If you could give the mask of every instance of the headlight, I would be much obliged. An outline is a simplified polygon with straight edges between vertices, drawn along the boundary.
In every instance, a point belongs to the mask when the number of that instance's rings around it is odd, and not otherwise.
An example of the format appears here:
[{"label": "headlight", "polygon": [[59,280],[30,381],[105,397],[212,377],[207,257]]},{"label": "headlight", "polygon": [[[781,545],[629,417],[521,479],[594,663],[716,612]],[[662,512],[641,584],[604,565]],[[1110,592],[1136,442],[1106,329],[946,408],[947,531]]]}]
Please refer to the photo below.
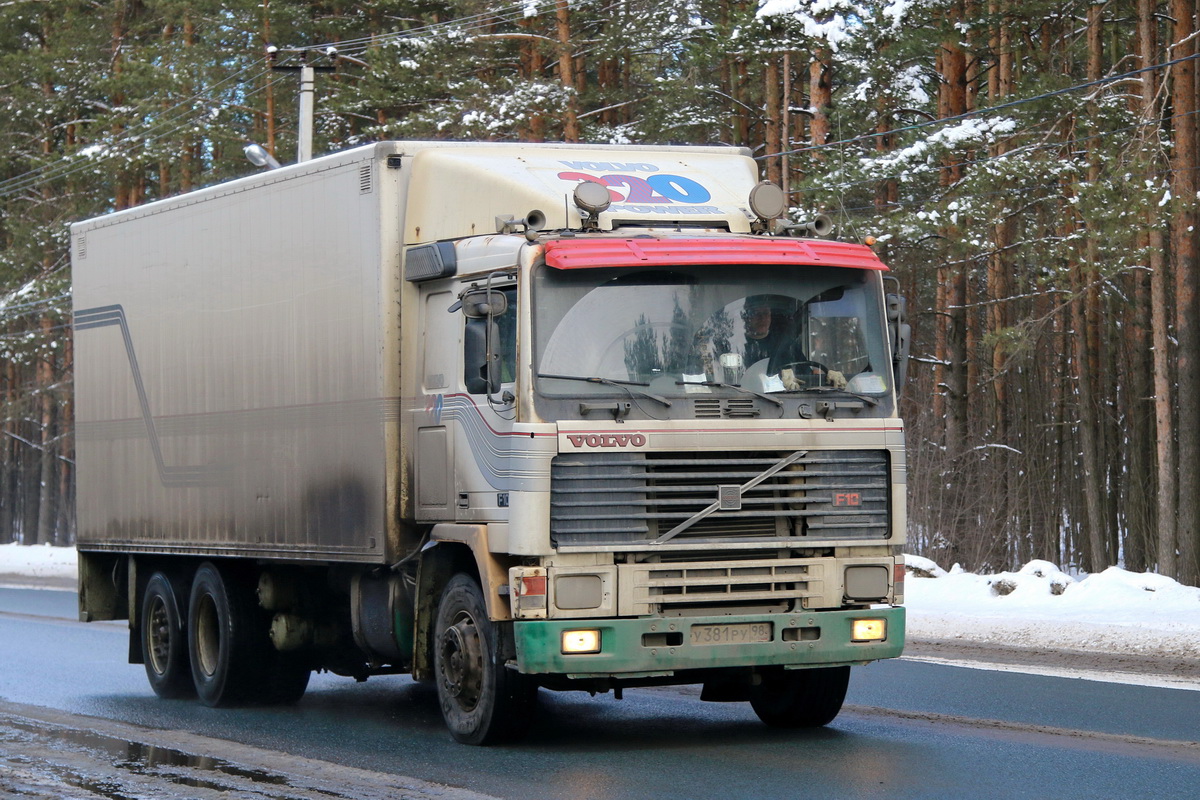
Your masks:
[{"label": "headlight", "polygon": [[581,630],[571,630],[563,631],[561,637],[561,653],[566,654],[582,654],[599,653],[601,649],[601,638],[600,631],[595,629],[585,629]]},{"label": "headlight", "polygon": [[852,624],[852,633],[851,638],[852,642],[881,641],[886,639],[886,619],[855,619]]}]

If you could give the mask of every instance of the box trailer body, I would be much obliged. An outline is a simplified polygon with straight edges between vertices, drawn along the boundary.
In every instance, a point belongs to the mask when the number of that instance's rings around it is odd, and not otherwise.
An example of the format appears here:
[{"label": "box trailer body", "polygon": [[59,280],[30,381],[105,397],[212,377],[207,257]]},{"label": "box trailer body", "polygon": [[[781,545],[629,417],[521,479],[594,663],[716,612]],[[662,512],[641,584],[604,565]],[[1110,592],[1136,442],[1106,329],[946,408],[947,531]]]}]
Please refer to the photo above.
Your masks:
[{"label": "box trailer body", "polygon": [[398,671],[436,680],[450,730],[463,742],[493,741],[522,727],[536,687],[602,689],[697,681],[713,699],[749,699],[771,724],[822,724],[840,708],[846,667],[900,654],[903,642],[904,448],[892,366],[902,325],[883,290],[881,262],[863,245],[766,235],[770,220],[746,199],[759,182],[752,159],[732,148],[385,142],[241,179],[73,225],[80,600],[83,619],[130,619],[130,661],[142,662],[160,695],[198,693],[208,704],[299,699],[312,668],[357,676]]}]

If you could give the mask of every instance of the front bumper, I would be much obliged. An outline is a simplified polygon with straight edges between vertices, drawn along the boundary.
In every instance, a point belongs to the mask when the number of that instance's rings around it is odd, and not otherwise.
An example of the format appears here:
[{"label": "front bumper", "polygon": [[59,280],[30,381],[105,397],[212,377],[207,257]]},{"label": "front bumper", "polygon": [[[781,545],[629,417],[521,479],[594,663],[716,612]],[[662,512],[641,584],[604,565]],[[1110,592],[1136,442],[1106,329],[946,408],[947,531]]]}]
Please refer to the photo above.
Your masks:
[{"label": "front bumper", "polygon": [[[576,678],[612,677],[625,678],[668,675],[675,671],[772,665],[796,668],[856,664],[901,656],[905,635],[905,609],[900,607],[861,610],[704,617],[645,617],[629,619],[526,620],[513,622],[518,666],[524,674],[556,674]],[[770,623],[770,641],[708,644],[693,643],[691,633],[694,626]],[[560,650],[563,630],[596,629],[601,633],[600,653],[564,655]],[[853,620],[866,618],[887,620],[887,637],[882,641],[855,642],[850,639]]]}]

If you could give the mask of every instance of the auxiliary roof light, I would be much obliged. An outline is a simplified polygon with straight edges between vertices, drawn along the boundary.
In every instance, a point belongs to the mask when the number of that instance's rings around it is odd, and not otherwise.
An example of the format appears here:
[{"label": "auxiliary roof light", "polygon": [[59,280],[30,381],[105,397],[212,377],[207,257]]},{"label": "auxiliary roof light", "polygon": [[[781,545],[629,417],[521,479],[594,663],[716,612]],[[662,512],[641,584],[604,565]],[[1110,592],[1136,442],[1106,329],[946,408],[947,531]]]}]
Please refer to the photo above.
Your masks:
[{"label": "auxiliary roof light", "polygon": [[752,211],[757,217],[763,220],[771,220],[782,216],[786,210],[786,196],[782,189],[777,185],[768,181],[763,181],[756,185],[749,194],[749,204]]},{"label": "auxiliary roof light", "polygon": [[591,216],[595,216],[606,210],[612,201],[608,189],[603,185],[595,181],[581,181],[574,189],[573,196],[575,205]]}]

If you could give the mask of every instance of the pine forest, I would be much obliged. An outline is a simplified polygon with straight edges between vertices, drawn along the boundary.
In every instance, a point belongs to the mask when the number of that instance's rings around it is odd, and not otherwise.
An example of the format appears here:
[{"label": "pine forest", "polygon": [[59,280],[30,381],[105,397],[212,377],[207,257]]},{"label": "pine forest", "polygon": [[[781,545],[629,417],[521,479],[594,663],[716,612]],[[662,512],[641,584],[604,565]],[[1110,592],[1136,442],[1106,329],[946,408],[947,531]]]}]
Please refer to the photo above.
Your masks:
[{"label": "pine forest", "polygon": [[287,164],[297,147],[297,64],[316,65],[316,154],[386,138],[736,145],[751,149],[765,178],[786,187],[795,221],[825,212],[846,241],[876,240],[875,249],[901,281],[915,335],[902,405],[908,433],[909,551],[977,571],[1009,569],[1035,557],[1087,572],[1117,564],[1200,584],[1200,267],[1198,15],[1197,0],[1112,0],[1108,2],[981,0],[526,0],[378,0],[372,3],[210,0],[7,0],[0,10],[0,541],[69,544],[73,539],[72,347],[68,223],[249,173],[242,147],[256,141]]}]

